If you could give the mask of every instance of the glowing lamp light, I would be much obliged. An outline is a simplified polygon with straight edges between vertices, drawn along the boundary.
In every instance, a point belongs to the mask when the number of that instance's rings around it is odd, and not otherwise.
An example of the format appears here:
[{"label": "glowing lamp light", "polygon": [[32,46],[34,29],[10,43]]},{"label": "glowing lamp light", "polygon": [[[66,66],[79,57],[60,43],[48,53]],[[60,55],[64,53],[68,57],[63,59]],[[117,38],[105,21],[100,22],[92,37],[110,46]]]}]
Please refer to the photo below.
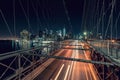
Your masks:
[{"label": "glowing lamp light", "polygon": [[87,34],[87,32],[82,33],[86,36]]}]

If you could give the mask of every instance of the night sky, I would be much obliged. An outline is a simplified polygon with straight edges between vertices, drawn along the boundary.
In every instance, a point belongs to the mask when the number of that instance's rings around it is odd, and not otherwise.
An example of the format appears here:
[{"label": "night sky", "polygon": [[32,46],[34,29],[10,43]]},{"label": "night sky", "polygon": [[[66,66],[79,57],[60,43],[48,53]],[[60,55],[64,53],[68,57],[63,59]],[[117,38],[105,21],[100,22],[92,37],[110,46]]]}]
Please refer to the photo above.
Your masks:
[{"label": "night sky", "polygon": [[[43,30],[46,28],[51,29],[55,31],[56,30],[62,29],[64,27],[66,28],[68,32],[72,32],[73,34],[80,33],[85,30],[87,31],[91,31],[95,32],[96,30],[96,24],[93,23],[97,23],[97,18],[99,18],[100,17],[103,4],[103,0],[5,0],[0,0],[0,37],[11,36],[9,35],[15,36],[15,35],[19,36],[20,31],[24,30],[22,29],[26,29],[28,30],[32,33],[37,35],[39,30]],[[108,9],[104,17],[104,34],[106,29],[105,25],[106,26],[107,26],[109,17],[111,10],[112,7],[108,8],[109,5],[107,4],[110,4],[111,0],[105,0],[105,4],[104,8],[105,10]],[[120,1],[118,0],[116,0],[115,8],[113,12],[114,12],[113,16],[114,16],[113,20],[113,24],[115,24],[115,21],[118,16],[120,9],[120,5],[119,7]],[[109,27],[107,33],[109,34],[110,29]],[[118,24],[116,25],[119,25],[120,21],[118,18]],[[99,32],[102,32],[100,27],[99,28]],[[112,31],[115,35],[115,30]],[[101,25],[102,21],[100,21],[100,25]],[[63,2],[63,1],[65,2],[65,6]],[[118,29],[116,30],[119,30],[119,27],[117,27]],[[98,9],[97,7],[98,4]],[[99,1],[99,3],[97,2]],[[4,15],[4,19],[3,17]],[[113,28],[114,29],[114,26]],[[11,29],[8,29],[9,28]]]}]

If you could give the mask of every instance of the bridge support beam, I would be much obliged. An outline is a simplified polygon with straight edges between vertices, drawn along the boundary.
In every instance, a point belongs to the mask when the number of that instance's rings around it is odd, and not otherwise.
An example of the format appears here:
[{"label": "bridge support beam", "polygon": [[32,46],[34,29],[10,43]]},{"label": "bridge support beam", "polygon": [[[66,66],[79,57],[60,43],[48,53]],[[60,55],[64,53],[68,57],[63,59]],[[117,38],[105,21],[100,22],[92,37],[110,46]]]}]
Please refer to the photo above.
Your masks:
[{"label": "bridge support beam", "polygon": [[[114,66],[108,65],[99,64],[95,64],[95,68],[96,67],[98,72],[102,79],[103,80],[120,80],[120,73],[119,75],[120,71],[120,67],[115,65]],[[106,59],[102,54],[101,56],[101,54],[94,51],[93,50],[91,56],[92,60],[97,61],[106,62],[113,63],[109,61],[111,60]]]}]

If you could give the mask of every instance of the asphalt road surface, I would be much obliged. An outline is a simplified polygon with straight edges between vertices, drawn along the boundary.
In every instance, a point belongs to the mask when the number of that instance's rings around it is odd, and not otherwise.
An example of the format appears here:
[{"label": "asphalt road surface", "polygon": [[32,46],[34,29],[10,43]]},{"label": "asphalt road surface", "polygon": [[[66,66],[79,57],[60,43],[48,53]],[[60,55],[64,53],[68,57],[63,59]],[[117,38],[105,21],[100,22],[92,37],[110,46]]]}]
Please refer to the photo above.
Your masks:
[{"label": "asphalt road surface", "polygon": [[[99,80],[96,69],[95,68],[93,64],[80,62],[73,61],[63,60],[59,60],[55,59],[52,63],[45,68],[34,80]],[[74,58],[78,58],[83,59],[90,60],[90,53],[89,51],[77,50],[65,49],[61,49],[60,53],[59,53],[60,55],[59,56],[69,57]],[[84,45],[83,43],[76,41],[75,41],[71,44],[75,45],[76,44]],[[67,46],[65,47],[72,48],[76,48],[80,47],[83,48],[83,46]]]}]

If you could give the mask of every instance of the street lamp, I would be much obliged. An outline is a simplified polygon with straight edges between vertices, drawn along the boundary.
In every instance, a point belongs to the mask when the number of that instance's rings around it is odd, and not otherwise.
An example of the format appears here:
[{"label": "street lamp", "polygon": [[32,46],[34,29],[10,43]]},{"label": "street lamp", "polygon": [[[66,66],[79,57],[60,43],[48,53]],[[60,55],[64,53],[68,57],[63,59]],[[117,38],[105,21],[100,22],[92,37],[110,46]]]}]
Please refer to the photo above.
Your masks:
[{"label": "street lamp", "polygon": [[84,38],[86,41],[87,39],[87,32],[83,32]]},{"label": "street lamp", "polygon": [[87,34],[87,32],[82,33],[86,36]]}]

